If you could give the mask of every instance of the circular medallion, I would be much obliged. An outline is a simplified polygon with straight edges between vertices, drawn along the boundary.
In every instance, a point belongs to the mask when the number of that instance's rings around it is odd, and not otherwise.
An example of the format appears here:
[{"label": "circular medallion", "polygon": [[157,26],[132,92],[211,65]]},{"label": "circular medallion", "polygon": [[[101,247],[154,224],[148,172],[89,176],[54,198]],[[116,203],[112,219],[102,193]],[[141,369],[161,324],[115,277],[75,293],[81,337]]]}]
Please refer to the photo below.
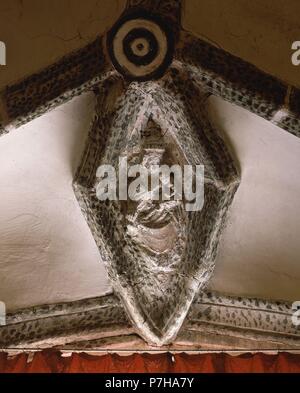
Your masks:
[{"label": "circular medallion", "polygon": [[174,49],[174,44],[172,34],[168,27],[163,25],[159,18],[151,16],[132,15],[120,19],[116,25],[109,32],[107,38],[107,44],[109,53],[114,67],[128,79],[133,80],[140,80],[140,81],[159,78],[165,71],[171,62]]}]

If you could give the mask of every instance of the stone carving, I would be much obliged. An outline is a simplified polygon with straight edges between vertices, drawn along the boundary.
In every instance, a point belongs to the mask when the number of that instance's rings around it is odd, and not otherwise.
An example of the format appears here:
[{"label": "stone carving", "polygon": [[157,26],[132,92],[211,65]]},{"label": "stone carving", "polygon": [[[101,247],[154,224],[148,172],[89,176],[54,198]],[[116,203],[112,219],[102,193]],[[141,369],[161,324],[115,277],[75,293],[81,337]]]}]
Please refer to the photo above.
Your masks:
[{"label": "stone carving", "polygon": [[[292,304],[284,302],[275,302],[257,299],[227,297],[217,293],[203,292],[197,295],[187,316],[186,321],[176,341],[169,347],[164,347],[169,350],[178,350],[212,348],[222,350],[228,349],[251,350],[265,350],[278,349],[285,350],[300,349],[300,328],[292,324]],[[39,349],[47,347],[67,346],[70,350],[79,349],[107,349],[117,343],[116,349],[141,349],[141,342],[137,340],[132,327],[126,316],[122,305],[115,295],[109,295],[101,297],[81,300],[72,302],[37,306],[8,313],[5,327],[0,325],[0,348],[28,348]]]},{"label": "stone carving", "polygon": [[[159,274],[167,269],[173,269],[180,260],[184,251],[184,246],[186,239],[186,229],[184,211],[181,201],[173,200],[163,200],[162,196],[159,200],[152,200],[151,197],[152,192],[163,192],[163,183],[171,181],[170,177],[164,180],[160,175],[159,184],[153,190],[144,193],[138,197],[136,202],[128,200],[126,204],[125,218],[126,224],[126,233],[130,242],[132,242],[147,265],[153,269]],[[153,165],[162,165],[170,160],[170,152],[166,152],[167,146],[162,136],[162,130],[150,119],[146,127],[146,132],[141,132],[140,144],[137,145],[135,151],[131,149],[127,154],[131,154],[132,158],[129,164],[135,164],[137,157],[143,167],[150,171]],[[170,187],[172,194],[172,183]]]},{"label": "stone carving", "polygon": [[[239,182],[238,173],[221,137],[209,122],[205,107],[207,92],[199,88],[193,79],[180,69],[172,66],[162,79],[155,81],[126,83],[121,76],[114,75],[99,85],[97,95],[96,116],[90,132],[84,154],[74,182],[74,190],[106,266],[115,291],[120,297],[139,334],[152,344],[161,345],[173,340],[181,326],[197,291],[202,291],[213,270],[220,233],[230,204]],[[152,163],[166,162],[183,166],[205,164],[205,197],[203,210],[188,213],[179,201],[155,202],[145,199],[134,203],[126,201],[99,201],[96,196],[97,182],[96,172],[100,164],[110,164],[117,169],[120,156],[125,154],[134,162],[138,162],[147,167]]]},{"label": "stone carving", "polygon": [[[0,135],[8,131],[7,124],[21,125],[57,105],[89,89],[94,89],[97,99],[95,120],[90,130],[82,160],[74,180],[74,190],[105,264],[116,294],[120,297],[134,328],[148,342],[155,345],[164,345],[174,340],[185,319],[195,295],[201,296],[213,271],[220,235],[232,200],[239,183],[238,171],[219,133],[210,124],[206,110],[206,100],[209,94],[216,94],[271,121],[284,104],[289,87],[282,82],[261,72],[251,65],[180,30],[180,0],[129,0],[127,10],[106,37],[107,55],[101,37],[82,49],[64,58],[52,66],[6,89],[1,95],[0,116]],[[204,190],[205,200],[202,211],[186,212],[181,201],[152,201],[147,198],[135,201],[99,201],[96,196],[98,166],[103,163],[115,166],[121,155],[127,155],[132,163],[137,162],[149,169],[151,164],[203,164],[205,168]],[[294,89],[286,116],[279,125],[299,137],[299,89]],[[204,317],[215,318],[216,314],[205,310],[194,317],[207,323]],[[113,316],[119,315],[120,308],[114,309]],[[82,320],[87,316],[83,311]],[[128,323],[122,312],[122,318]]]}]

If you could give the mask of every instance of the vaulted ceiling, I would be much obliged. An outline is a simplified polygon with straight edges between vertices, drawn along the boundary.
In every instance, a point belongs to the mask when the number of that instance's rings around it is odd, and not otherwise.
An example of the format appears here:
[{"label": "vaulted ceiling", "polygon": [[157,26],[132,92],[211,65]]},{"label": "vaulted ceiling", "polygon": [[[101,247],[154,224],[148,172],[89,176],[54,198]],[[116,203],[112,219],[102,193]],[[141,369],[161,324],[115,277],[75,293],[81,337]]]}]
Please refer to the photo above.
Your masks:
[{"label": "vaulted ceiling", "polygon": [[[1,297],[10,310],[40,304],[75,300],[86,297],[100,296],[112,290],[104,266],[99,259],[98,251],[82,216],[74,196],[71,184],[74,171],[80,160],[94,106],[93,94],[87,93],[25,125],[0,140],[1,231],[0,246],[1,286]],[[300,248],[298,237],[300,226],[300,184],[299,180],[300,162],[300,141],[277,127],[253,114],[217,98],[209,98],[209,112],[212,120],[224,133],[241,167],[242,180],[231,209],[229,220],[222,239],[215,272],[209,287],[214,290],[239,296],[248,296],[295,301],[300,295],[300,266],[299,262]]]},{"label": "vaulted ceiling", "polygon": [[[172,69],[180,69],[179,80],[188,71],[205,92],[205,98],[201,104],[213,128],[218,130],[240,174],[240,183],[228,212],[227,222],[221,237],[214,272],[206,287],[204,294],[200,291],[186,321],[188,327],[184,334],[196,323],[200,332],[200,337],[189,339],[180,335],[178,341],[201,344],[201,330],[195,321],[211,312],[200,309],[206,304],[226,309],[224,313],[217,310],[212,319],[216,318],[216,325],[241,327],[240,319],[235,313],[249,308],[250,317],[243,328],[248,332],[247,323],[255,329],[257,321],[264,320],[262,332],[277,331],[276,323],[270,327],[267,312],[290,315],[289,304],[300,299],[300,245],[298,240],[300,228],[300,141],[299,120],[294,118],[298,110],[293,101],[289,109],[287,98],[296,96],[300,70],[290,64],[289,42],[299,30],[295,18],[299,3],[291,1],[288,8],[281,9],[283,2],[254,2],[241,7],[241,2],[231,0],[232,9],[216,1],[190,1],[183,2],[182,27],[194,36],[203,40],[199,47],[191,45],[179,50]],[[89,92],[89,81],[78,89],[80,95],[67,102],[66,97],[54,105],[53,111],[48,111],[47,102],[41,112],[46,112],[35,119],[36,114],[23,116],[27,103],[20,102],[13,86],[6,91],[5,86],[10,85],[42,69],[73,50],[85,46],[111,27],[125,9],[125,1],[89,1],[85,3],[51,2],[1,2],[0,17],[6,17],[0,25],[0,37],[7,45],[7,66],[0,69],[0,85],[8,110],[2,120],[12,117],[9,133],[0,137],[0,301],[5,302],[11,323],[30,320],[31,313],[41,312],[39,306],[57,304],[46,309],[50,316],[63,315],[62,308],[70,307],[70,314],[87,312],[102,307],[111,310],[100,319],[122,326],[126,334],[143,333],[143,329],[132,321],[132,312],[126,309],[134,330],[123,315],[124,311],[114,296],[117,287],[113,278],[108,276],[103,256],[95,244],[97,236],[89,230],[73,191],[72,184],[81,159],[98,103],[99,91]],[[220,47],[280,79],[274,79],[242,63],[241,67],[247,77],[253,72],[260,82],[256,85],[251,80],[239,83],[229,69],[234,63],[234,58],[222,58],[211,48]],[[206,50],[205,56],[221,61],[216,69],[203,62],[204,76],[194,66]],[[279,329],[282,335],[298,337],[298,332],[285,319]],[[103,337],[102,333],[89,336],[77,332],[83,341]],[[278,37],[275,51],[270,43],[270,31]],[[25,96],[30,93],[19,83],[16,90]],[[279,52],[287,54],[287,60],[279,63]],[[169,88],[167,75],[161,83],[163,89]],[[219,75],[222,63],[225,59],[225,75]],[[178,65],[186,62],[188,67],[182,71]],[[253,25],[258,26],[253,34],[248,34]],[[75,302],[87,299],[86,306]],[[232,321],[227,315],[233,306]],[[245,24],[236,23],[243,16]],[[64,338],[59,344],[73,341]],[[93,79],[93,87],[101,80]],[[91,52],[98,46],[92,43]],[[126,106],[121,116],[126,117]],[[60,306],[67,301],[70,306]],[[18,27],[12,30],[12,22]],[[222,87],[228,83],[228,91]],[[29,109],[33,101],[28,100]]]}]

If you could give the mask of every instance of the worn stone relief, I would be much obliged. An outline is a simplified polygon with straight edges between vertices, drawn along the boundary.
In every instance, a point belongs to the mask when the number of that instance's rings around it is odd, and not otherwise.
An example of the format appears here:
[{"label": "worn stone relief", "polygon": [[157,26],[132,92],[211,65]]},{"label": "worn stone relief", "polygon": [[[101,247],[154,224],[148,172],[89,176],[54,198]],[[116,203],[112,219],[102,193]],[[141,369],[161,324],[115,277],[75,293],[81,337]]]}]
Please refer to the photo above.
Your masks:
[{"label": "worn stone relief", "polygon": [[[85,149],[73,183],[74,191],[106,267],[115,293],[119,297],[134,330],[148,343],[159,346],[172,343],[189,315],[195,315],[195,311],[189,311],[194,299],[205,296],[205,286],[213,273],[220,236],[226,222],[226,217],[239,183],[238,169],[222,137],[210,122],[206,109],[206,101],[210,94],[216,94],[257,114],[299,136],[299,117],[296,112],[298,95],[284,84],[250,65],[182,31],[180,25],[180,0],[128,0],[128,8],[104,38],[99,38],[82,50],[72,54],[42,72],[6,89],[2,96],[0,108],[0,133],[7,133],[11,126],[19,126],[55,106],[89,89],[93,89],[96,97],[95,117],[87,138]],[[98,168],[101,164],[109,164],[117,169],[120,157],[127,157],[129,165],[138,164],[149,170],[154,165],[204,165],[204,204],[200,211],[186,211],[184,200],[153,201],[146,197],[132,201],[124,200],[102,201],[97,198]],[[195,325],[207,315],[207,308],[200,310],[190,326]],[[115,319],[121,308],[118,302],[118,309],[111,308]],[[291,105],[286,108],[287,96],[291,96]],[[276,114],[283,109],[284,115],[279,118]],[[83,312],[79,319],[85,327]],[[163,189],[163,179],[156,186]],[[170,190],[174,186],[170,177]],[[237,320],[231,326],[241,323]]]},{"label": "worn stone relief", "polygon": [[[181,88],[179,82],[181,77],[176,70],[170,70],[163,80],[156,82],[132,83],[115,92],[124,82],[115,77],[104,82],[99,90],[96,108],[97,113],[74,184],[75,192],[106,265],[115,290],[121,297],[128,312],[141,334],[153,344],[172,340],[182,323],[196,292],[202,289],[209,278],[213,269],[220,232],[229,206],[238,184],[237,171],[221,138],[209,123],[205,109],[206,94],[197,90],[192,81],[185,81]],[[98,201],[96,194],[97,179],[96,172],[100,163],[111,164],[117,168],[119,157],[124,154],[145,166],[163,161],[174,164],[205,164],[205,197],[203,210],[194,212],[186,212],[180,201],[154,202],[146,199],[138,202]],[[194,99],[188,100],[183,87],[193,93]],[[167,86],[171,83],[175,85],[171,90]]]},{"label": "worn stone relief", "polygon": [[[168,35],[157,20],[135,13],[122,19],[108,36],[110,40],[108,44],[121,75],[116,72],[101,83],[97,90],[96,116],[89,135],[85,151],[74,182],[74,190],[106,266],[115,291],[120,297],[139,334],[152,344],[162,345],[174,339],[183,322],[196,293],[203,290],[213,271],[220,233],[239,180],[236,168],[219,133],[210,124],[206,110],[206,100],[209,95],[207,90],[198,85],[195,79],[179,65],[170,65],[167,70],[165,59],[170,56]],[[204,195],[204,207],[198,211],[189,212],[184,209],[184,201],[175,200],[165,201],[154,201],[144,196],[135,202],[111,201],[99,201],[96,195],[97,183],[97,168],[102,164],[109,164],[117,169],[120,156],[127,156],[129,165],[137,163],[148,169],[160,164],[177,165],[182,168],[186,165],[205,165]],[[162,66],[165,74],[161,76]]]}]

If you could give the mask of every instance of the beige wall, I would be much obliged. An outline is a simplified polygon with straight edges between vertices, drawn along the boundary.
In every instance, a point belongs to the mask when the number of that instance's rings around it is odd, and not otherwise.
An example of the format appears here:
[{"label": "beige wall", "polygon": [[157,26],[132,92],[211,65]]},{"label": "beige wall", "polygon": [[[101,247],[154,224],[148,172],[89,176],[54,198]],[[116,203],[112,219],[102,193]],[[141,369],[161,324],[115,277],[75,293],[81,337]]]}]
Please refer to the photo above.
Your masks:
[{"label": "beige wall", "polygon": [[[0,300],[5,301],[9,309],[44,303],[101,295],[111,290],[104,267],[99,260],[98,251],[78,206],[71,187],[72,176],[80,155],[92,115],[93,101],[92,96],[84,95],[35,120],[18,130],[0,139],[0,230]],[[299,300],[300,278],[300,247],[299,238],[300,226],[299,203],[300,141],[259,117],[216,98],[210,98],[210,112],[217,125],[224,130],[233,146],[242,170],[242,181],[231,210],[229,222],[223,237],[214,278],[209,285],[213,289],[233,294]],[[84,45],[110,26],[124,8],[124,1],[108,0],[71,0],[0,0],[0,39],[7,43],[7,67],[0,67],[0,86],[38,70],[69,51]],[[185,28],[231,52],[292,83],[299,83],[300,69],[291,65],[289,61],[291,41],[300,39],[300,0],[266,0],[262,1],[226,0],[186,0],[183,22]]]},{"label": "beige wall", "polygon": [[[99,34],[103,34],[116,20],[125,7],[126,0],[0,0],[0,39],[6,43],[7,49],[7,66],[0,66],[0,88],[36,71],[52,63],[66,53],[85,45]],[[185,0],[183,12],[183,27],[198,36],[209,41],[222,48],[255,64],[262,69],[292,84],[300,85],[300,66],[296,67],[291,64],[291,43],[300,39],[300,0]]]},{"label": "beige wall", "polygon": [[[111,288],[103,262],[76,200],[71,185],[74,172],[78,164],[93,113],[94,101],[92,94],[84,94],[27,124],[14,132],[0,138],[0,300],[5,301],[9,310],[37,304],[72,300],[106,294]],[[300,244],[299,240],[300,226],[300,140],[255,115],[215,97],[210,97],[209,108],[212,121],[226,136],[241,167],[242,179],[230,210],[228,223],[223,235],[214,275],[209,285],[211,289],[239,296],[247,295],[262,298],[285,299],[293,301],[300,299]]]}]

